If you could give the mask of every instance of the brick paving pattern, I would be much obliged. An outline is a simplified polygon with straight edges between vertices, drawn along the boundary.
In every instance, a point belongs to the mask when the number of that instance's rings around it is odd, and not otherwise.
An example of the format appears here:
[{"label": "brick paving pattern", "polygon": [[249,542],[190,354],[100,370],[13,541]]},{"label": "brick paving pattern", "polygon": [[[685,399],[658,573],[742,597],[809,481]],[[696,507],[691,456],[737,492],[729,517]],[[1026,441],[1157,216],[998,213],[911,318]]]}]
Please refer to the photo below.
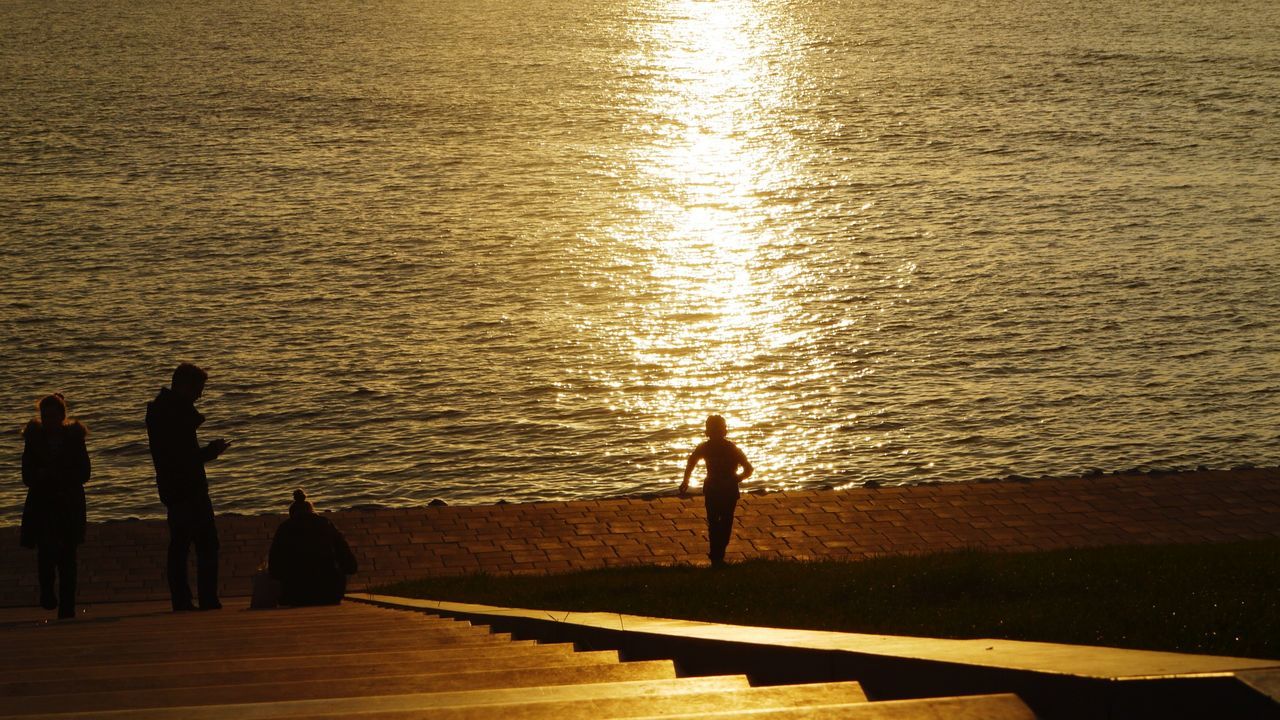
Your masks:
[{"label": "brick paving pattern", "polygon": [[[764,558],[846,559],[969,548],[1014,551],[1125,544],[1203,542],[1280,537],[1280,468],[1148,475],[1104,475],[1095,477],[744,495],[727,559]],[[361,565],[350,590],[437,574],[551,572],[630,564],[705,563],[706,541],[701,497],[616,500],[339,511],[327,515],[344,532]],[[167,533],[163,520],[92,523],[80,552],[80,600],[94,602],[168,598],[163,572]],[[264,560],[274,530],[284,516],[223,516],[218,519],[222,548],[222,593],[227,596],[248,595],[251,575]],[[17,527],[0,527],[0,606],[32,605],[37,599],[34,552],[19,548]]]}]

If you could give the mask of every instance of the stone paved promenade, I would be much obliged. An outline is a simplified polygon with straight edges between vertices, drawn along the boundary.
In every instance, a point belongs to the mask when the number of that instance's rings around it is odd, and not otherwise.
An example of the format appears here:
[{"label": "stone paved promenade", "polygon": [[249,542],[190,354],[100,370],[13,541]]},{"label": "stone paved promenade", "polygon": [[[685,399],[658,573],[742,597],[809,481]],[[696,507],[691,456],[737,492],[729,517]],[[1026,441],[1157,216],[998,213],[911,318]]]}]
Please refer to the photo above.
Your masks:
[{"label": "stone paved promenade", "polygon": [[[1280,468],[1154,475],[1117,475],[1015,482],[947,484],[838,491],[812,491],[743,496],[729,555],[731,561],[750,557],[859,559],[875,555],[913,553],[971,547],[1010,551],[1138,543],[1218,542],[1280,536]],[[430,575],[475,572],[545,572],[640,563],[705,563],[705,531],[700,497],[647,500],[628,499],[551,503],[340,511],[328,515],[346,534],[361,564],[351,590]],[[163,569],[167,533],[163,521],[126,521],[91,525],[80,553],[81,600],[87,602],[167,598]],[[284,516],[226,516],[218,519],[223,548],[222,583],[224,596],[247,596],[253,571],[264,560],[274,529]],[[17,546],[17,527],[0,528],[0,606],[32,605],[37,599],[34,553]]]}]

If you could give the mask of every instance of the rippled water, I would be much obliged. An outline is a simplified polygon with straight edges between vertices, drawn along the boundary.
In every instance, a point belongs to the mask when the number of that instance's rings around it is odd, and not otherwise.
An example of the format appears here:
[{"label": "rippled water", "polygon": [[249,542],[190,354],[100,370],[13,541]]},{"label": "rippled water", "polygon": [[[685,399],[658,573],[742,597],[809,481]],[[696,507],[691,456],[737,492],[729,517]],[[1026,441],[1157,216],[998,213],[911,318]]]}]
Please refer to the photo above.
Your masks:
[{"label": "rippled water", "polygon": [[0,520],[15,521],[21,504],[18,431],[39,394],[61,388],[93,430],[92,518],[158,515],[142,421],[144,406],[179,360],[197,360],[211,370],[205,433],[238,442],[211,473],[220,510],[282,509],[292,486],[305,485],[323,506],[575,498],[671,489],[708,411],[722,411],[768,488],[964,479],[1134,467],[1280,463],[1280,12],[1274,2],[586,0],[392,2],[11,0],[0,7],[0,403],[11,431],[0,455]]}]

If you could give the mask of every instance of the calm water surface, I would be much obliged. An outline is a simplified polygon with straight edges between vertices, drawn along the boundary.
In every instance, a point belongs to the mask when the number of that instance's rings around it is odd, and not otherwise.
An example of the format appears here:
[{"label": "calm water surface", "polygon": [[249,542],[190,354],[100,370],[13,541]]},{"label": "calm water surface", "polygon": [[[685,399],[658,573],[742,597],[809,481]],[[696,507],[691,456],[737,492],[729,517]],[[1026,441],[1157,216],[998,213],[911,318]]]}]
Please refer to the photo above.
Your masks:
[{"label": "calm water surface", "polygon": [[211,473],[221,511],[281,510],[300,484],[324,507],[577,498],[671,489],[707,412],[722,411],[768,489],[965,479],[1123,468],[1280,463],[1280,9],[1268,2],[627,0],[211,1],[10,0],[0,7],[0,400],[8,432],[0,451],[0,521],[15,522],[21,507],[18,431],[39,394],[60,388],[93,431],[92,518],[158,515],[142,419],[145,405],[179,360],[197,360],[211,370],[204,434],[237,441]]}]

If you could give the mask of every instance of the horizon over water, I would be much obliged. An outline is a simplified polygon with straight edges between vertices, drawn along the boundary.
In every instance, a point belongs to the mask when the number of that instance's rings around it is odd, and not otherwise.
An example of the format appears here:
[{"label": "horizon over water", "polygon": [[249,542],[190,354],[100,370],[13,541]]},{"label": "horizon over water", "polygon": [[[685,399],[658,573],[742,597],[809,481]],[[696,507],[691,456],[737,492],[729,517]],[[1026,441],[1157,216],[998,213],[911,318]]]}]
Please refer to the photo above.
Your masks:
[{"label": "horizon over water", "polygon": [[90,520],[161,516],[143,424],[145,407],[181,360],[210,370],[201,440],[225,437],[236,444],[208,470],[218,512],[283,512],[298,485],[323,509],[598,497],[673,490],[708,413],[721,412],[757,470],[747,487],[786,489],[1130,469],[1280,463],[1280,7],[1259,1],[1050,3],[733,0],[587,0],[391,2],[15,0],[0,8],[0,331],[0,398],[7,438],[0,451],[0,525],[21,517],[20,432],[40,395],[59,389],[91,430]]}]

